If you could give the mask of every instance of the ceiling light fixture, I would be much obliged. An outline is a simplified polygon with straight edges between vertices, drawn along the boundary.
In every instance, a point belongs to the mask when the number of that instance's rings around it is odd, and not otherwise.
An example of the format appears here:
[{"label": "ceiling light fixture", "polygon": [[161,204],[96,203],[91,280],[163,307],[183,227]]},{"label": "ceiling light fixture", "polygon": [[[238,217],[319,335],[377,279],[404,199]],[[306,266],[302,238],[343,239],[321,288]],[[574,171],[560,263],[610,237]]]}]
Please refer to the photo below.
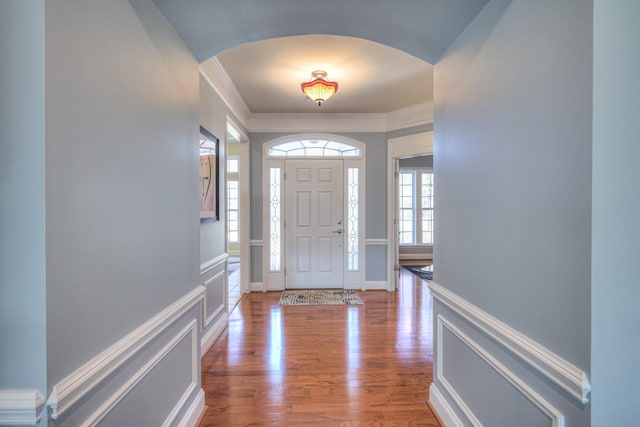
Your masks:
[{"label": "ceiling light fixture", "polygon": [[308,82],[304,82],[301,84],[301,88],[306,97],[312,100],[320,106],[324,102],[336,93],[338,89],[338,83],[326,80],[327,73],[321,70],[312,71],[312,79]]}]

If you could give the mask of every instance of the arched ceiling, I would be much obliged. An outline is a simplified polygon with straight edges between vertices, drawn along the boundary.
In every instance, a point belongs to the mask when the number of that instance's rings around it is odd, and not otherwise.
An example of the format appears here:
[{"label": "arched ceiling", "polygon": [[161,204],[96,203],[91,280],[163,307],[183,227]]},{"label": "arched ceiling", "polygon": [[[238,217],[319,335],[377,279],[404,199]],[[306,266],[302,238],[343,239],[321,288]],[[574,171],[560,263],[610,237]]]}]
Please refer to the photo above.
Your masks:
[{"label": "arched ceiling", "polygon": [[273,38],[297,35],[324,34],[350,36],[378,42],[401,50],[433,64],[486,4],[487,0],[255,0],[153,0],[200,62],[204,61],[225,51],[251,42]]},{"label": "arched ceiling", "polygon": [[[252,113],[387,113],[420,104],[430,103],[433,99],[433,66],[424,61],[399,50],[371,41],[344,36],[306,35],[265,40],[244,45],[225,52],[210,61],[218,61],[236,87],[240,95]],[[299,84],[311,78],[311,72],[317,69],[327,71],[329,80],[337,81],[339,85],[338,93],[320,107],[304,97]]]}]

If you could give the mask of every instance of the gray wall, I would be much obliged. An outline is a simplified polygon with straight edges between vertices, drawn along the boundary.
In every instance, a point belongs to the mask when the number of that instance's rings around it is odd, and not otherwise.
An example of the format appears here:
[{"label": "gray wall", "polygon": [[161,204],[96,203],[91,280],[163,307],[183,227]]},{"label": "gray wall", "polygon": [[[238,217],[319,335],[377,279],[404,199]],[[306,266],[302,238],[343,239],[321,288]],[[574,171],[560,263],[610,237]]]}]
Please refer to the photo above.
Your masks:
[{"label": "gray wall", "polygon": [[410,168],[433,168],[433,155],[426,155],[424,156],[419,156],[402,159],[399,160],[399,165],[402,169],[403,167]]},{"label": "gray wall", "polygon": [[[592,9],[589,1],[573,0],[559,2],[552,0],[493,0],[479,15],[437,64],[435,70],[435,173],[437,178],[435,240],[435,281],[511,326],[588,373],[590,366],[591,173]],[[566,413],[569,425],[589,426],[589,408],[576,407],[555,389],[544,385],[538,390]],[[465,394],[471,405],[480,404],[501,412],[501,425],[520,425],[515,407],[500,404],[489,395]],[[480,372],[470,379],[461,378],[456,388],[470,390],[472,381],[484,381]],[[515,371],[524,377],[529,374],[516,364]],[[435,313],[445,312],[441,304],[434,304]],[[488,342],[489,350],[497,352],[495,343]],[[478,414],[481,421],[487,421],[482,412]],[[490,370],[486,368],[487,384]]]},{"label": "gray wall", "polygon": [[637,259],[640,228],[637,217],[640,210],[640,189],[637,160],[640,155],[638,140],[640,129],[638,101],[640,93],[637,71],[640,66],[640,56],[637,46],[640,35],[637,18],[640,14],[640,3],[635,0],[612,1],[596,0],[594,12],[594,84],[593,165],[592,304],[592,426],[610,425],[623,426],[637,425],[640,414],[637,388],[640,378],[637,363],[640,358],[640,343],[638,339],[640,288],[638,284]]},{"label": "gray wall", "polygon": [[[50,387],[99,353],[167,307],[199,284],[198,121],[198,64],[150,0],[119,0],[107,2],[60,0],[46,3],[45,59],[46,67],[46,164],[47,334],[47,375]],[[145,361],[146,352],[123,367],[101,393],[123,380]],[[75,417],[85,412],[92,401],[88,399],[57,425],[78,425]],[[133,398],[138,406],[152,405],[153,393],[141,393],[137,390],[124,401]],[[185,389],[177,384],[162,391],[171,397]],[[171,327],[179,327],[200,312],[196,310]],[[162,335],[150,345],[149,352],[169,338]],[[171,355],[168,360],[180,359],[179,364],[191,364],[190,360]],[[161,412],[165,417],[172,408],[163,406]],[[130,423],[142,425],[142,420],[130,419]],[[160,369],[172,369],[163,362]]]},{"label": "gray wall", "polygon": [[[200,124],[217,137],[220,141],[219,165],[221,169],[219,176],[220,181],[219,185],[220,193],[219,200],[221,204],[225,201],[224,197],[226,190],[224,183],[224,175],[226,168],[226,142],[227,110],[223,101],[207,81],[204,77],[200,76]],[[219,221],[202,223],[200,227],[200,262],[203,263],[220,255],[226,251],[225,244],[225,206],[220,205],[220,217]]]},{"label": "gray wall", "polygon": [[38,390],[45,397],[47,393],[46,377],[45,238],[44,97],[44,1],[9,0],[0,3],[0,201],[0,314],[0,389],[23,389]]}]

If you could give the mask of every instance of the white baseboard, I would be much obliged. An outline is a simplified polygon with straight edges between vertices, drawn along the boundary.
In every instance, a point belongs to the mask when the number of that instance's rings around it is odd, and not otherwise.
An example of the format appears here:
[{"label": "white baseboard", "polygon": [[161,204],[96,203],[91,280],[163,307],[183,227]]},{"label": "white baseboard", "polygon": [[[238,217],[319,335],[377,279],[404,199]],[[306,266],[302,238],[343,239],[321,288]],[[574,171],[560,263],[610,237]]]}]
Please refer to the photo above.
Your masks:
[{"label": "white baseboard", "polygon": [[389,290],[389,286],[388,282],[384,281],[364,281],[364,286],[360,289],[365,290],[383,290],[387,291]]},{"label": "white baseboard", "polygon": [[98,388],[103,381],[121,366],[126,363],[139,351],[152,340],[165,330],[184,314],[197,304],[202,304],[204,297],[205,287],[200,285],[149,320],[53,386],[53,390],[47,402],[50,412],[51,419],[55,420],[62,415],[74,404]]},{"label": "white baseboard", "polygon": [[178,425],[180,427],[196,427],[198,423],[200,417],[205,409],[205,396],[204,391],[200,389],[196,397],[193,401],[186,413],[184,417]]},{"label": "white baseboard", "polygon": [[201,357],[205,357],[204,356],[222,333],[228,324],[228,315],[223,315],[217,320],[201,338]]},{"label": "white baseboard", "polygon": [[415,254],[417,253],[404,254],[400,253],[399,255],[399,259],[402,260],[426,260],[424,259],[432,260],[433,258],[433,254],[431,253],[421,253]]},{"label": "white baseboard", "polygon": [[0,390],[0,425],[35,425],[39,423],[41,418],[40,414],[45,402],[44,398],[38,390]]},{"label": "white baseboard", "polygon": [[261,292],[265,291],[264,288],[264,286],[262,282],[251,282],[250,285],[250,292]]},{"label": "white baseboard", "polygon": [[446,427],[464,427],[464,425],[457,416],[442,394],[438,389],[435,383],[432,383],[429,390],[429,402]]},{"label": "white baseboard", "polygon": [[435,282],[431,281],[429,285],[432,296],[441,303],[445,305],[490,337],[508,349],[543,376],[563,389],[580,404],[586,404],[589,399],[589,394],[591,387],[586,373],[543,346],[477,307],[466,300]]}]

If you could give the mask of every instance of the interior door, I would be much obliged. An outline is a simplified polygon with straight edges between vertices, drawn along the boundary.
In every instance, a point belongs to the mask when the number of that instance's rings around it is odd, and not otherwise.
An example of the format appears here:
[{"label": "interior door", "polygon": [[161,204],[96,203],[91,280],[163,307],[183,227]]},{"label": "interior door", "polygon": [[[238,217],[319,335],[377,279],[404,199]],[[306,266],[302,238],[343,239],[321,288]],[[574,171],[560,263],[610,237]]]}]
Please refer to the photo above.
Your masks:
[{"label": "interior door", "polygon": [[344,212],[343,183],[343,160],[286,160],[285,169],[285,236],[285,288],[293,289],[344,288],[344,237],[343,216]]}]

